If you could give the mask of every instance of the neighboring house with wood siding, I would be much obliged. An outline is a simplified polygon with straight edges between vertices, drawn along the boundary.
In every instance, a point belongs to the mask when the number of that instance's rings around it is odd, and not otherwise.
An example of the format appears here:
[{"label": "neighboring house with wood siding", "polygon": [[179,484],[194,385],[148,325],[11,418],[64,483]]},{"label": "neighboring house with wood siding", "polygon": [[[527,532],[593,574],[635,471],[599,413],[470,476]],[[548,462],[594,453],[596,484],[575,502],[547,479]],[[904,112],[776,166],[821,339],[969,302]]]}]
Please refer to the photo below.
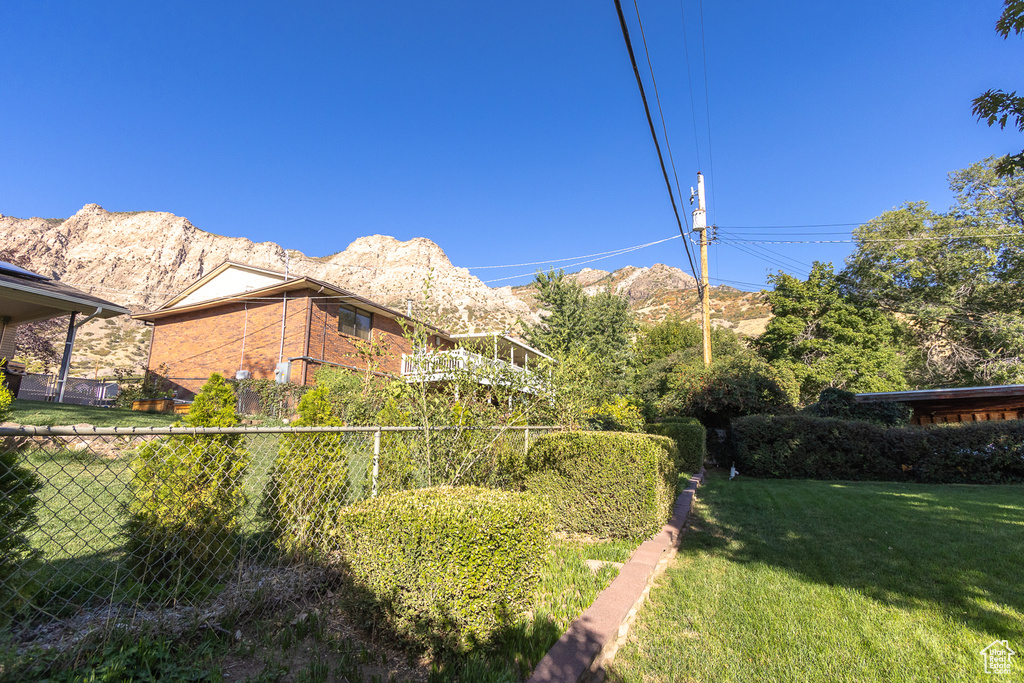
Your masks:
[{"label": "neighboring house with wood siding", "polygon": [[911,423],[919,425],[1017,419],[1024,417],[1024,385],[1003,385],[999,386],[870,393],[856,394],[855,401],[862,403],[889,401],[903,403],[911,407],[913,411]]},{"label": "neighboring house with wood siding", "polygon": [[[385,350],[372,370],[390,376],[414,375],[411,344],[405,331],[419,329],[432,352],[454,352],[461,343],[449,333],[332,284],[305,277],[289,277],[285,274],[226,261],[155,310],[133,316],[153,326],[148,369],[159,373],[162,365],[168,368],[168,377],[180,398],[192,395],[215,372],[231,378],[247,372],[252,377],[310,385],[320,367],[335,366],[363,372],[368,368],[364,351],[371,340]],[[515,365],[526,364],[530,356],[542,355],[520,342],[511,339],[514,348],[507,356]],[[495,354],[500,340],[504,351],[509,337],[496,335]]]}]

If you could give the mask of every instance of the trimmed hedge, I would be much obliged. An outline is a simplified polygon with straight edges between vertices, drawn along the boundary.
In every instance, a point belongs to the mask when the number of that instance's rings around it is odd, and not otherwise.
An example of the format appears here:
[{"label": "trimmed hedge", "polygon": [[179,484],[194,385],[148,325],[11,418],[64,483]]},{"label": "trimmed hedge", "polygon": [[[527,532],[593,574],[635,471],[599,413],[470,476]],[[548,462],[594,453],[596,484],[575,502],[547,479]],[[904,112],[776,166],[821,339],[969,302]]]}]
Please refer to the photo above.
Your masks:
[{"label": "trimmed hedge", "polygon": [[647,425],[647,433],[669,437],[674,440],[678,450],[678,456],[676,463],[678,471],[694,474],[698,472],[703,465],[707,453],[706,438],[706,431],[702,424],[694,418],[679,418]]},{"label": "trimmed hedge", "polygon": [[670,516],[676,486],[677,470],[672,454],[672,441],[664,437],[618,432],[571,432],[541,436],[530,448],[526,460],[525,490],[547,497],[553,506],[559,528],[568,532],[615,538],[635,538],[651,534],[660,528]]},{"label": "trimmed hedge", "polygon": [[332,533],[355,590],[349,597],[352,606],[370,618],[382,618],[395,633],[415,644],[458,652],[488,641],[499,628],[511,625],[528,606],[539,577],[538,570],[553,528],[552,512],[544,502],[527,494],[472,487],[437,487],[393,493],[356,504],[340,513]]},{"label": "trimmed hedge", "polygon": [[791,416],[752,416],[732,421],[737,470],[742,474],[757,477],[902,481],[929,483],[961,483],[984,484],[1024,482],[1024,421],[988,422],[944,425],[931,428],[913,427],[886,427],[872,423],[795,415]]}]

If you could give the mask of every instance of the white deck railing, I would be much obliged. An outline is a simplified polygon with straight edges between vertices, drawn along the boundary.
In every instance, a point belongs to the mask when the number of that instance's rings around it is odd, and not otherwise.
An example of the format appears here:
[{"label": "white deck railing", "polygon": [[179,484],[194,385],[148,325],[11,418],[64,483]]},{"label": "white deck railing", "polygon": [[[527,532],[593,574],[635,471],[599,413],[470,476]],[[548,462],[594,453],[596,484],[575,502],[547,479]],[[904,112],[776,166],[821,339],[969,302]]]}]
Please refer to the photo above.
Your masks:
[{"label": "white deck railing", "polygon": [[438,350],[402,355],[401,375],[408,381],[425,381],[429,382],[448,380],[463,372],[472,372],[479,383],[487,384],[498,383],[507,384],[511,379],[509,372],[528,380],[524,390],[533,393],[539,381],[536,375],[525,368],[513,365],[506,361],[493,359],[464,349]]}]

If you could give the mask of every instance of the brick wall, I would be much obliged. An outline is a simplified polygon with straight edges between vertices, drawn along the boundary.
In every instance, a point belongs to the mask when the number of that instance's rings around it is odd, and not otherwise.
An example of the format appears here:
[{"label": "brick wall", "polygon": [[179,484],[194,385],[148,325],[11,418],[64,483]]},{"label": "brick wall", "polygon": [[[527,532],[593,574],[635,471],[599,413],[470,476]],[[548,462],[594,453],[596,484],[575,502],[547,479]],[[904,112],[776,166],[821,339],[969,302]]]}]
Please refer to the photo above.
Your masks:
[{"label": "brick wall", "polygon": [[[312,307],[308,356],[314,359],[353,367],[362,370],[366,368],[368,359],[359,350],[360,341],[365,349],[367,343],[338,331],[338,317],[339,305],[334,303],[316,302]],[[396,375],[400,374],[402,355],[410,352],[411,345],[405,336],[405,332],[397,321],[384,315],[373,314],[371,336],[383,351],[383,355],[372,360],[379,372]],[[311,385],[315,379],[315,372],[322,364],[310,363],[304,379],[296,379]],[[443,348],[450,348],[454,345],[446,343]]]},{"label": "brick wall", "polygon": [[[230,303],[210,309],[182,313],[155,321],[149,367],[155,373],[162,363],[169,367],[168,375],[176,387],[196,393],[211,373],[217,372],[232,379],[238,370],[249,370],[254,378],[273,379],[281,348],[282,296],[273,300]],[[288,293],[283,359],[303,355],[308,296]],[[293,363],[292,381],[297,381],[296,368]]]},{"label": "brick wall", "polygon": [[[282,300],[280,295],[273,300],[230,303],[204,310],[183,313],[155,320],[149,369],[155,373],[163,363],[169,367],[168,375],[176,388],[196,393],[213,371],[232,379],[238,370],[249,370],[254,378],[273,379],[281,347]],[[338,331],[338,304],[318,300],[310,291],[288,294],[283,360],[305,356],[315,360],[292,362],[290,382],[314,384],[316,371],[323,365],[319,360],[365,370],[367,360],[357,347],[358,339]],[[375,313],[372,323],[372,337],[383,345],[384,355],[374,361],[380,373],[400,374],[402,353],[409,353],[411,346],[397,320]],[[445,342],[441,348],[452,348],[452,344]]]}]

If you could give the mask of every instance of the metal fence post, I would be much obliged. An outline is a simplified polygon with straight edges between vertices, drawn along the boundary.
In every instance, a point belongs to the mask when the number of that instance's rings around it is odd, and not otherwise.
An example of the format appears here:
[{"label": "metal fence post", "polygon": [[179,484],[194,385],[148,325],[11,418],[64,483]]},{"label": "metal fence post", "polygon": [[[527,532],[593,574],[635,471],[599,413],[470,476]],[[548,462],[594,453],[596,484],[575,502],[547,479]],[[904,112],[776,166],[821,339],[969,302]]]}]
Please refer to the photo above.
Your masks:
[{"label": "metal fence post", "polygon": [[371,497],[376,497],[378,492],[378,484],[379,462],[381,435],[381,430],[379,427],[374,433],[374,452],[372,476],[372,488]]},{"label": "metal fence post", "polygon": [[526,427],[524,431],[524,455],[528,455],[529,443],[529,438],[530,432],[529,427]]}]

